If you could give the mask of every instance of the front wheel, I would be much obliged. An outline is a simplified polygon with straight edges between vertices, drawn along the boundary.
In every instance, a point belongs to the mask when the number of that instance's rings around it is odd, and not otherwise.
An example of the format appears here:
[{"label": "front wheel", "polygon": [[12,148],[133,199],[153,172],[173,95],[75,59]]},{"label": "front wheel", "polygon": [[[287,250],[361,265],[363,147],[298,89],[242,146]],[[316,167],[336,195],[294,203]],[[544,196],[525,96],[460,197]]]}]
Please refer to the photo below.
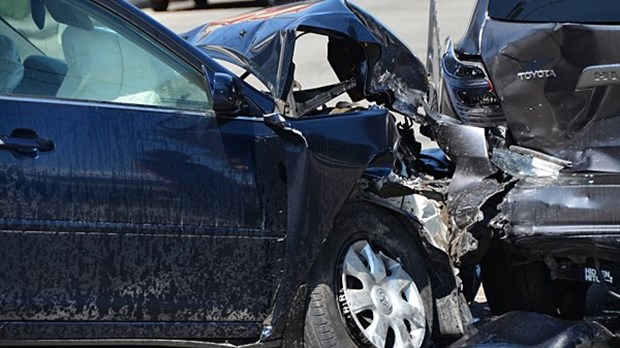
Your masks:
[{"label": "front wheel", "polygon": [[432,329],[433,311],[431,287],[424,261],[415,241],[399,221],[390,213],[366,204],[354,204],[348,206],[338,217],[332,234],[326,243],[313,269],[310,284],[310,296],[305,325],[305,347],[421,347],[428,343]]}]

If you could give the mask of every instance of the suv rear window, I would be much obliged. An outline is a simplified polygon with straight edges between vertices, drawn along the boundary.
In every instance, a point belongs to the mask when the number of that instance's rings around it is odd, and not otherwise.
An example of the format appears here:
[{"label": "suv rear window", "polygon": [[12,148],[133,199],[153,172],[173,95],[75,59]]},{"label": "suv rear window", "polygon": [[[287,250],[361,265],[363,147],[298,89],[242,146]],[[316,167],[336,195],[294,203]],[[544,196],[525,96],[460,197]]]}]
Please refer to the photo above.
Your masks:
[{"label": "suv rear window", "polygon": [[620,1],[616,0],[596,0],[592,1],[578,0],[490,0],[488,11],[490,17],[494,19],[521,22],[563,22],[586,23],[616,24],[620,22]]}]

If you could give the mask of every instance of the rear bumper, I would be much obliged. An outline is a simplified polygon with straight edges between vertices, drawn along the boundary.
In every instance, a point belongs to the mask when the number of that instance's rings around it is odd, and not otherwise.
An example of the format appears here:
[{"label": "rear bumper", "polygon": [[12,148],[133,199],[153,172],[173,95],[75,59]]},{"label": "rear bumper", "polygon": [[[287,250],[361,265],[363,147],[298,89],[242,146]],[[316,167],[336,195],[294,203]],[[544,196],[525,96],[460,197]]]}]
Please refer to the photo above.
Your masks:
[{"label": "rear bumper", "polygon": [[522,179],[509,193],[501,206],[502,219],[508,222],[504,229],[507,241],[529,254],[544,256],[582,258],[596,258],[616,262],[620,262],[620,175],[574,175],[552,179]]},{"label": "rear bumper", "polygon": [[[532,233],[532,235],[516,237],[514,233],[509,239],[513,245],[526,254],[564,258],[581,259],[585,260],[589,258],[594,258],[611,262],[615,262],[620,264],[620,231],[612,234],[602,234],[595,232],[588,234],[584,233],[571,235],[564,232],[549,234],[540,231]],[[555,227],[562,228],[560,225]],[[590,227],[594,229],[595,225]],[[585,228],[585,226],[579,226]]]}]

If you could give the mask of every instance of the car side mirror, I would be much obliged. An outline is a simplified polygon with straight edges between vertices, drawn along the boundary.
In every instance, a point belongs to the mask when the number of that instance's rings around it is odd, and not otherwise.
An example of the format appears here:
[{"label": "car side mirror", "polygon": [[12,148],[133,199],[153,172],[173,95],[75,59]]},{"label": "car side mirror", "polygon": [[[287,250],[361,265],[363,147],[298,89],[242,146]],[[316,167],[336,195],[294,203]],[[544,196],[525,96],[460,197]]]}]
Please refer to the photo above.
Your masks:
[{"label": "car side mirror", "polygon": [[240,112],[243,104],[244,96],[239,82],[237,78],[225,73],[215,73],[214,77],[212,93],[213,95],[213,109],[217,114],[230,115],[234,115]]}]

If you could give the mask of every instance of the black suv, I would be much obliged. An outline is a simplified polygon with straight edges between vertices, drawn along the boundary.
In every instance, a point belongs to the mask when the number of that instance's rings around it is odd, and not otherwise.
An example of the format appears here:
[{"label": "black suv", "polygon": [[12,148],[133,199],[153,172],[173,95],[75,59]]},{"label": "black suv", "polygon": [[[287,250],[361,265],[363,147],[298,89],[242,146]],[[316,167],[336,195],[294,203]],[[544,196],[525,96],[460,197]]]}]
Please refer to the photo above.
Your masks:
[{"label": "black suv", "polygon": [[620,214],[614,203],[620,192],[620,102],[620,46],[616,45],[620,37],[620,3],[612,0],[589,2],[574,0],[478,0],[468,29],[462,39],[454,44],[449,42],[445,52],[435,65],[435,71],[441,73],[434,102],[440,113],[433,115],[435,135],[457,167],[450,188],[449,209],[464,240],[472,241],[460,248],[464,269],[472,269],[480,261],[483,282],[491,309],[497,314],[515,309],[540,311],[568,318],[577,318],[583,315],[586,293],[590,284],[599,284],[612,293],[617,285],[620,250]]}]

